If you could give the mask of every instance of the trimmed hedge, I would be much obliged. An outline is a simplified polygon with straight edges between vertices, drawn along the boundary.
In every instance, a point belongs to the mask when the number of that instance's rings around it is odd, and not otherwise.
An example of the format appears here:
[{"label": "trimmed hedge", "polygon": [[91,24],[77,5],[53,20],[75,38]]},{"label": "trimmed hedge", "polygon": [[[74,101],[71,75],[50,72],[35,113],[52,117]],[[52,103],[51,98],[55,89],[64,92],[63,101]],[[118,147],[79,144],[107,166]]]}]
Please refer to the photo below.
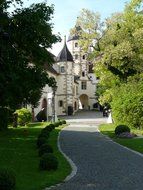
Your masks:
[{"label": "trimmed hedge", "polygon": [[120,135],[121,133],[128,132],[130,133],[130,128],[128,126],[124,125],[118,125],[115,129],[115,133],[116,135]]},{"label": "trimmed hedge", "polygon": [[53,149],[48,143],[44,143],[46,144],[41,145],[39,149],[39,154],[40,158],[44,153],[53,153]]},{"label": "trimmed hedge", "polygon": [[51,153],[47,153],[43,154],[43,155],[40,159],[39,168],[42,170],[56,170],[58,167],[58,161],[56,157]]},{"label": "trimmed hedge", "polygon": [[37,140],[37,146],[38,148],[44,144],[47,143],[47,138],[43,136],[44,137],[39,137]]}]

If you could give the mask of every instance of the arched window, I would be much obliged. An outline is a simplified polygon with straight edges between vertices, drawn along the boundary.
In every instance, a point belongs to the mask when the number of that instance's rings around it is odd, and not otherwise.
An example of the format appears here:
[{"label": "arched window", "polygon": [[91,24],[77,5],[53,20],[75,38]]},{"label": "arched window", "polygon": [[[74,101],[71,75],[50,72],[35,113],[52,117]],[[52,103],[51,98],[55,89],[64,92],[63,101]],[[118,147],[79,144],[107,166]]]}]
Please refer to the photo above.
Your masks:
[{"label": "arched window", "polygon": [[76,54],[75,57],[75,59],[78,59],[78,54]]},{"label": "arched window", "polygon": [[82,59],[85,60],[86,56],[84,55],[83,54]]},{"label": "arched window", "polygon": [[76,47],[78,47],[78,43],[76,41],[75,46]]},{"label": "arched window", "polygon": [[63,66],[62,65],[60,69],[61,73],[64,73],[65,71],[65,67]]},{"label": "arched window", "polygon": [[63,107],[63,101],[61,99],[59,102],[59,107]]},{"label": "arched window", "polygon": [[85,75],[85,71],[82,72],[82,77],[86,76]]}]

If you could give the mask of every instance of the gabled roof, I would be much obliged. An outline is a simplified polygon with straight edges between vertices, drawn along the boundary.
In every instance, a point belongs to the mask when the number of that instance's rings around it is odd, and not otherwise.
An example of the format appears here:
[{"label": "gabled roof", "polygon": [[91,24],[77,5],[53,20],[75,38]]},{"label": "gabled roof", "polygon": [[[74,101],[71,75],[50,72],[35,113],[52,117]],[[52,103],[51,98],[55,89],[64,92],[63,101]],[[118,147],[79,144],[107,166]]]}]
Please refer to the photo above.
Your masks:
[{"label": "gabled roof", "polygon": [[64,47],[63,48],[57,57],[57,62],[68,61],[73,62],[73,57],[68,48],[66,44],[66,40],[65,39]]}]

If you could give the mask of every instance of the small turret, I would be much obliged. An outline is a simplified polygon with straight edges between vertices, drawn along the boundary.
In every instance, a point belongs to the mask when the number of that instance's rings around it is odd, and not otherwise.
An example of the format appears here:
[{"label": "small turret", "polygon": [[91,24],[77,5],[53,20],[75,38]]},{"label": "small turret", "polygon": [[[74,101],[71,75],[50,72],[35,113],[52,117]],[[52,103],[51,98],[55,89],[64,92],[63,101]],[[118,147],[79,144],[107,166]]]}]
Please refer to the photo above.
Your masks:
[{"label": "small turret", "polygon": [[73,62],[73,57],[68,48],[66,44],[66,38],[65,36],[64,47],[63,48],[57,57],[57,62],[61,62],[64,61],[62,62],[68,61]]}]

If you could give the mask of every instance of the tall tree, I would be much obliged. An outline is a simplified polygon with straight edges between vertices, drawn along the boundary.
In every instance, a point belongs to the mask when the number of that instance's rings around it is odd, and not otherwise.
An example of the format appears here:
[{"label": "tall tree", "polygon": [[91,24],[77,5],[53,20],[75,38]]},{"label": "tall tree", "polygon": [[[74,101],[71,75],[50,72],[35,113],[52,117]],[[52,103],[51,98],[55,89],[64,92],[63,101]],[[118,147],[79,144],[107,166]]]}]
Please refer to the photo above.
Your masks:
[{"label": "tall tree", "polygon": [[[59,36],[52,34],[53,25],[50,21],[54,10],[53,6],[48,6],[44,3],[34,4],[27,8],[22,8],[22,2],[19,0],[14,1],[2,0],[0,3],[0,101],[0,108],[7,107],[15,109],[25,100],[31,103],[30,100],[34,101],[32,97],[39,94],[39,97],[43,87],[47,84],[52,85],[47,74],[43,66],[47,62],[50,66],[54,60],[51,54],[47,50],[47,48],[50,48],[54,42],[55,43],[60,40]],[[8,12],[8,8],[14,3],[20,3],[21,7],[16,9],[11,13]]]},{"label": "tall tree", "polygon": [[80,37],[79,39],[80,43],[81,46],[84,52],[89,52],[89,51],[91,47],[94,48],[96,42],[101,36],[100,30],[101,30],[102,23],[100,21],[100,17],[99,13],[96,13],[87,9],[82,9],[78,17],[77,18],[75,27],[71,29],[70,34],[72,35],[76,35]]}]

